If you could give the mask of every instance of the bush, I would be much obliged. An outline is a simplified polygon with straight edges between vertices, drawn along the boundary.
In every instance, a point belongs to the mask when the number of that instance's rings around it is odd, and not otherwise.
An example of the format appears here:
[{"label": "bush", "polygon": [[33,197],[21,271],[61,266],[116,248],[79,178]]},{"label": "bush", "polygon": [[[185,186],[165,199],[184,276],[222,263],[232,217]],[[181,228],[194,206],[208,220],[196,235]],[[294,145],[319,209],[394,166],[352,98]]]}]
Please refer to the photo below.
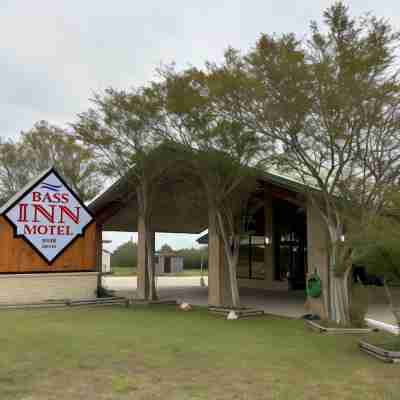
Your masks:
[{"label": "bush", "polygon": [[137,244],[131,241],[122,244],[115,250],[111,256],[111,267],[130,267],[128,268],[136,267],[137,263]]},{"label": "bush", "polygon": [[183,261],[184,267],[185,270],[200,269],[201,265],[201,255],[203,252],[203,265],[206,270],[207,268],[207,248],[203,248],[199,249],[192,248],[190,249],[182,249],[178,251],[178,254],[182,256],[183,257]]},{"label": "bush", "polygon": [[365,317],[368,310],[369,299],[369,295],[368,288],[363,286],[362,284],[354,284],[351,290],[350,313],[350,319],[353,326],[358,327],[365,327]]}]

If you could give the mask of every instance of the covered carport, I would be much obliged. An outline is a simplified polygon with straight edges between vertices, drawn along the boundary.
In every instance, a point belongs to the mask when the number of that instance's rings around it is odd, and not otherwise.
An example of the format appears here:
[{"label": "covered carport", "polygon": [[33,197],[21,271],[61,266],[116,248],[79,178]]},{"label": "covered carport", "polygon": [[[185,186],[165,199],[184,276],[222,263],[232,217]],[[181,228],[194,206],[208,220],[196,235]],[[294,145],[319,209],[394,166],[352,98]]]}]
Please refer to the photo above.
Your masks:
[{"label": "covered carport", "polygon": [[[244,306],[262,307],[265,311],[293,316],[300,316],[306,312],[304,290],[290,291],[290,287],[283,264],[280,247],[295,249],[303,260],[299,271],[295,271],[303,284],[309,271],[320,273],[324,296],[319,299],[310,299],[306,302],[310,310],[323,316],[326,312],[324,299],[327,293],[327,265],[326,236],[320,216],[313,208],[306,195],[306,187],[293,181],[274,174],[266,174],[260,177],[258,188],[251,196],[248,209],[243,213],[254,221],[254,232],[250,240],[251,248],[247,246],[248,238],[244,238],[244,247],[238,269],[238,279],[241,290],[241,299]],[[181,233],[199,234],[209,226],[207,205],[199,185],[186,177],[184,172],[177,169],[157,183],[151,217],[152,234],[154,243],[154,232]],[[136,297],[143,298],[143,291],[145,276],[145,256],[144,227],[139,219],[135,189],[127,177],[119,180],[89,205],[100,228],[99,234],[103,231],[138,232],[138,279],[131,278],[128,290],[134,293]],[[183,298],[195,304],[206,304],[214,306],[227,306],[231,305],[227,268],[221,239],[216,229],[208,231],[209,256],[208,265],[208,287],[201,289],[199,277],[195,280],[195,284],[186,285],[162,283],[162,279],[157,278],[159,297],[168,297]],[[287,228],[288,222],[297,218],[302,220],[303,237],[299,237],[294,230],[289,232]],[[281,219],[286,213],[290,218]],[[251,253],[244,251],[246,246]]]}]

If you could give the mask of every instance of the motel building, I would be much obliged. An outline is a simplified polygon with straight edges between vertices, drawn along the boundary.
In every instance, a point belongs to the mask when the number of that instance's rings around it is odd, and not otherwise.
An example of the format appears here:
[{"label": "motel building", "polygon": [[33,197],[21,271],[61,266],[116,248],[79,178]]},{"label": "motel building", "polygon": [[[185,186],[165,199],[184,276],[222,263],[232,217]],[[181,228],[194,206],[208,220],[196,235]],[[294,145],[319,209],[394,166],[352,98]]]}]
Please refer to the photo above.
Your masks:
[{"label": "motel building", "polygon": [[[117,181],[89,204],[85,206],[54,169],[49,169],[14,196],[0,210],[0,304],[14,304],[95,298],[98,281],[98,274],[102,267],[102,231],[138,232],[138,272],[136,297],[143,297],[146,290],[144,224],[138,217],[136,194],[125,177]],[[240,257],[237,274],[240,287],[271,290],[285,292],[304,289],[307,277],[316,272],[322,283],[322,297],[307,299],[310,311],[324,317],[326,313],[328,277],[327,237],[322,219],[318,212],[307,199],[305,186],[278,175],[266,173],[259,177],[257,189],[252,193],[247,209],[243,210],[251,233],[241,239]],[[156,232],[199,234],[209,228],[207,205],[197,185],[190,183],[190,179],[182,179],[182,171],[177,170],[159,183],[151,220],[152,228]],[[220,236],[211,227],[206,237],[201,238],[200,243],[208,243],[208,304],[214,306],[230,306],[230,298],[227,265]]]}]

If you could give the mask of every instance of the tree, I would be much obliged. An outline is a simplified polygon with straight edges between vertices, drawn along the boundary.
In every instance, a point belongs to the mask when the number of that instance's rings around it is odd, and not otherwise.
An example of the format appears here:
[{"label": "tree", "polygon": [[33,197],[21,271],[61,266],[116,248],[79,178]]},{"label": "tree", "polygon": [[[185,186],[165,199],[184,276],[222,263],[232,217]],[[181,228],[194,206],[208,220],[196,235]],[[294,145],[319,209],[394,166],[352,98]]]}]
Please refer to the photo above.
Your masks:
[{"label": "tree", "polygon": [[91,149],[79,143],[75,137],[68,131],[59,127],[50,124],[46,121],[40,121],[29,131],[21,133],[22,137],[21,144],[29,158],[29,165],[32,170],[38,173],[54,165],[58,171],[67,182],[73,188],[83,201],[90,200],[101,191],[102,180],[96,160],[93,156]]},{"label": "tree", "polygon": [[201,248],[189,248],[181,249],[176,252],[183,257],[184,264],[184,268],[189,270],[194,269],[200,269],[202,260],[203,260],[203,265],[207,265],[207,256],[208,254],[206,245]]},{"label": "tree", "polygon": [[122,178],[131,189],[132,196],[137,197],[138,207],[139,236],[143,232],[146,251],[145,258],[146,284],[142,295],[146,298],[155,299],[157,295],[154,276],[154,261],[151,218],[154,201],[157,191],[157,183],[164,172],[167,164],[162,154],[163,150],[156,132],[162,118],[162,114],[158,99],[152,85],[147,87],[135,89],[129,91],[117,90],[110,88],[106,90],[104,94],[96,94],[93,100],[94,107],[79,115],[77,122],[73,124],[76,136],[93,149],[94,154],[99,161],[103,172],[108,176]]},{"label": "tree", "polygon": [[[379,215],[373,214],[364,220],[363,226],[353,230],[349,239],[354,249],[354,253],[353,257],[355,262],[366,267],[369,273],[384,275],[384,284],[388,300],[399,327],[400,329],[400,249],[399,245],[400,237],[400,196],[396,193],[390,196],[389,204],[384,212]],[[391,289],[394,282],[397,286],[397,291]]]},{"label": "tree", "polygon": [[0,204],[4,203],[29,182],[29,179],[31,172],[24,156],[24,150],[21,145],[10,140],[6,141],[0,142]]},{"label": "tree", "polygon": [[127,267],[136,268],[137,264],[137,243],[131,242],[133,241],[129,241],[122,244],[116,248],[112,254],[111,259],[111,267]]},{"label": "tree", "polygon": [[167,244],[163,244],[160,249],[160,252],[169,253],[173,252],[173,251],[172,247]]},{"label": "tree", "polygon": [[330,278],[329,317],[339,323],[349,323],[349,282],[351,267],[351,249],[340,244],[346,228],[344,210],[349,206],[357,212],[359,220],[363,219],[363,210],[378,212],[384,207],[385,189],[396,183],[399,175],[400,143],[399,129],[400,87],[396,66],[395,49],[399,42],[399,36],[386,21],[370,16],[358,19],[351,18],[348,9],[341,3],[336,3],[324,12],[324,29],[320,29],[315,22],[311,24],[311,36],[306,43],[299,40],[293,34],[274,37],[263,35],[255,46],[237,66],[238,71],[247,77],[238,101],[225,103],[224,108],[240,110],[240,119],[245,126],[262,134],[268,145],[272,142],[276,145],[276,154],[270,161],[279,169],[297,177],[306,184],[313,187],[309,192],[309,197],[322,216],[328,232],[330,261],[329,270]]},{"label": "tree", "polygon": [[255,167],[258,150],[258,139],[253,129],[248,129],[238,120],[233,118],[231,114],[223,115],[217,113],[220,101],[225,96],[236,96],[240,88],[240,81],[230,72],[228,64],[219,66],[209,64],[206,71],[191,69],[179,73],[171,69],[164,69],[163,74],[165,81],[161,89],[163,95],[166,118],[164,136],[178,146],[180,153],[201,185],[208,207],[210,247],[215,245],[212,242],[215,235],[221,236],[228,266],[230,293],[233,306],[238,307],[240,303],[236,272],[238,260],[241,229],[241,212],[256,181],[256,172],[250,167]]},{"label": "tree", "polygon": [[6,200],[38,175],[47,169],[54,166],[71,187],[80,197],[84,201],[90,200],[100,191],[102,181],[96,161],[93,157],[90,150],[78,143],[76,139],[68,132],[45,121],[39,121],[30,131],[22,132],[20,138],[16,142],[10,141],[0,143],[0,184],[1,198]]}]

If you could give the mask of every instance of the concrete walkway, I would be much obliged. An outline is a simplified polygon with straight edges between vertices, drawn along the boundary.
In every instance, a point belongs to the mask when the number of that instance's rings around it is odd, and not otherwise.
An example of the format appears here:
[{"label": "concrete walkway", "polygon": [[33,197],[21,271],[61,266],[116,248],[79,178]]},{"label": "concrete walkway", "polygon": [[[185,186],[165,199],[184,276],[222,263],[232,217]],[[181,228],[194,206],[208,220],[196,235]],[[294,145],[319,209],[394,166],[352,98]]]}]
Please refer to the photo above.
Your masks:
[{"label": "concrete walkway", "polygon": [[[240,292],[242,305],[262,309],[267,313],[295,318],[298,318],[307,313],[305,306],[306,297],[304,291],[291,291],[287,292],[262,290],[260,289],[241,288]],[[183,300],[192,304],[206,306],[208,303],[208,287],[200,287],[200,277],[166,277],[157,277],[157,285],[159,296],[164,299],[175,299]],[[137,281],[136,277],[103,277],[103,283],[106,288],[117,291],[120,295],[132,296],[136,296]],[[367,317],[390,324],[394,324],[395,320],[387,304],[379,298],[379,302],[370,305]],[[207,276],[205,280],[207,285]]]}]

